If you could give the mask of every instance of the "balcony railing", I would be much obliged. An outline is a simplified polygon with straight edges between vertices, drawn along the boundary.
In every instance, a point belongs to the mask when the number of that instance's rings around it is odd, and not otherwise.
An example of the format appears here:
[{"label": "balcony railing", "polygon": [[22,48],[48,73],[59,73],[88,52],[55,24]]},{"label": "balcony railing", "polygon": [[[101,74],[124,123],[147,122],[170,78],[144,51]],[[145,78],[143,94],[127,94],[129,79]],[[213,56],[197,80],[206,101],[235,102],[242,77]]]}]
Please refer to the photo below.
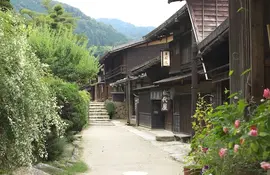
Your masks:
[{"label": "balcony railing", "polygon": [[109,79],[118,75],[125,74],[126,74],[127,70],[126,66],[124,65],[120,65],[122,66],[119,66],[114,69],[110,71],[106,72],[105,77],[105,79]]}]

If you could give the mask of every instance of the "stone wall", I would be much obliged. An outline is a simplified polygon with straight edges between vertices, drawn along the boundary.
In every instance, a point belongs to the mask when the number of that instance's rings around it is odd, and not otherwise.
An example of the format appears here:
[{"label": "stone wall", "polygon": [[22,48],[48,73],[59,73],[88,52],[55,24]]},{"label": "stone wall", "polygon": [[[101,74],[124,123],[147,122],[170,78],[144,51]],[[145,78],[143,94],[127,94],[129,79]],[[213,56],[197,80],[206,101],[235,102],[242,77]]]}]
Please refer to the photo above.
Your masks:
[{"label": "stone wall", "polygon": [[127,114],[126,105],[124,102],[114,102],[115,106],[115,114],[113,118],[118,119],[125,119],[127,118]]}]

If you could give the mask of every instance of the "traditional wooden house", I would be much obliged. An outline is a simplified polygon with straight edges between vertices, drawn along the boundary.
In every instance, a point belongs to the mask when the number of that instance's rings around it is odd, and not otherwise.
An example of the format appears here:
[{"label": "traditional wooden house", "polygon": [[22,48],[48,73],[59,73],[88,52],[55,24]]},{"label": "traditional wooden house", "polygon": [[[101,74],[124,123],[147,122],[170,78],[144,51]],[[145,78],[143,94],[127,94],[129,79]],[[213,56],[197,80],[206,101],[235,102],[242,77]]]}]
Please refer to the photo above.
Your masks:
[{"label": "traditional wooden house", "polygon": [[[171,63],[169,67],[169,74],[167,78],[161,79],[153,83],[154,87],[151,87],[151,92],[155,89],[159,89],[161,98],[163,98],[162,93],[169,93],[168,111],[163,112],[164,117],[164,128],[173,132],[191,135],[192,133],[192,129],[191,124],[192,120],[191,116],[195,109],[198,93],[205,94],[212,94],[213,87],[220,85],[219,83],[213,85],[207,71],[216,71],[213,69],[217,69],[216,75],[223,71],[227,72],[227,65],[228,56],[222,55],[224,58],[215,59],[215,63],[211,61],[220,54],[218,51],[214,53],[209,52],[209,45],[220,45],[218,44],[213,44],[211,38],[215,38],[212,33],[226,27],[217,27],[228,17],[228,4],[224,3],[225,1],[219,3],[210,1],[194,1],[191,3],[186,5],[160,26],[146,36],[145,39],[152,40],[156,38],[160,38],[173,34],[173,41],[169,43],[169,49],[171,56]],[[227,43],[219,46],[220,50],[228,51],[223,47]],[[205,61],[203,57],[207,58]],[[162,99],[158,99],[161,101],[162,104]]]},{"label": "traditional wooden house", "polygon": [[[209,4],[210,1],[200,1],[185,5],[172,16],[157,28],[145,36],[143,40],[116,48],[102,57],[100,62],[104,67],[104,89],[106,97],[121,101],[126,100],[129,111],[129,116],[136,114],[138,125],[153,128],[163,128],[177,133],[192,134],[191,122],[192,122],[191,116],[194,111],[198,92],[205,94],[211,94],[214,86],[215,92],[227,86],[226,82],[227,78],[223,79],[216,77],[221,73],[226,73],[228,64],[228,56],[219,53],[226,52],[228,47],[228,42],[226,34],[228,29],[221,26],[229,23],[227,22],[221,23],[228,17],[228,7],[224,0],[219,3]],[[224,32],[224,42],[217,42],[216,37]],[[215,53],[210,50],[214,48],[218,49]],[[215,59],[217,56],[222,58]],[[213,85],[211,80],[215,81]]]},{"label": "traditional wooden house", "polygon": [[[153,80],[151,76],[146,75],[152,71],[146,73],[142,71],[138,68],[146,62],[150,62],[150,64],[153,64],[153,60],[159,58],[161,50],[168,48],[168,43],[172,41],[172,37],[169,36],[162,39],[150,40],[143,40],[136,42],[120,46],[107,53],[100,59],[100,64],[104,65],[104,84],[102,84],[104,88],[105,94],[104,98],[106,99],[110,98],[116,101],[125,101],[128,109],[127,117],[135,116],[136,101],[138,101],[136,97],[138,97],[133,91],[134,89],[138,89],[152,84]],[[156,69],[159,73],[155,75],[159,76],[160,70]],[[146,125],[144,125],[151,128],[151,125]],[[150,110],[150,107],[145,107]],[[100,90],[96,91],[99,92]]]}]

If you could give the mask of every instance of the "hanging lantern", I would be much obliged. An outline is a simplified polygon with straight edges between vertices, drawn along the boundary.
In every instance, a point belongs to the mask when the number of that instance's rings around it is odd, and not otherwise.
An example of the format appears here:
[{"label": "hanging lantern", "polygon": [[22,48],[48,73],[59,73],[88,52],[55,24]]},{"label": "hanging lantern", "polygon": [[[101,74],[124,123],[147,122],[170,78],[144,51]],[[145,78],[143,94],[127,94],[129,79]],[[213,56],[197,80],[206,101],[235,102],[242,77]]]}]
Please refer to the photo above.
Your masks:
[{"label": "hanging lantern", "polygon": [[170,62],[171,58],[170,60],[171,53],[169,49],[165,49],[167,50],[162,50],[161,53],[161,67],[169,67],[170,66]]}]

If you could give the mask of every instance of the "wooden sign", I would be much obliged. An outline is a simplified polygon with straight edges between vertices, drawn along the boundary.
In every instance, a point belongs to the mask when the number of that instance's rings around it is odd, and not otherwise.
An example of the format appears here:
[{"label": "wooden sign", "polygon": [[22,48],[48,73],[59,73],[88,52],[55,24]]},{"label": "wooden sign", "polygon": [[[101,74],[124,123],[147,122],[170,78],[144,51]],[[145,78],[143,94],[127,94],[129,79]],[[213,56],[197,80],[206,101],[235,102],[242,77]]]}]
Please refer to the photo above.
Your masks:
[{"label": "wooden sign", "polygon": [[161,67],[169,67],[170,65],[170,51],[168,50],[164,50],[162,51],[161,52]]},{"label": "wooden sign", "polygon": [[163,91],[161,103],[161,111],[169,111],[170,103],[170,92],[168,91]]}]

